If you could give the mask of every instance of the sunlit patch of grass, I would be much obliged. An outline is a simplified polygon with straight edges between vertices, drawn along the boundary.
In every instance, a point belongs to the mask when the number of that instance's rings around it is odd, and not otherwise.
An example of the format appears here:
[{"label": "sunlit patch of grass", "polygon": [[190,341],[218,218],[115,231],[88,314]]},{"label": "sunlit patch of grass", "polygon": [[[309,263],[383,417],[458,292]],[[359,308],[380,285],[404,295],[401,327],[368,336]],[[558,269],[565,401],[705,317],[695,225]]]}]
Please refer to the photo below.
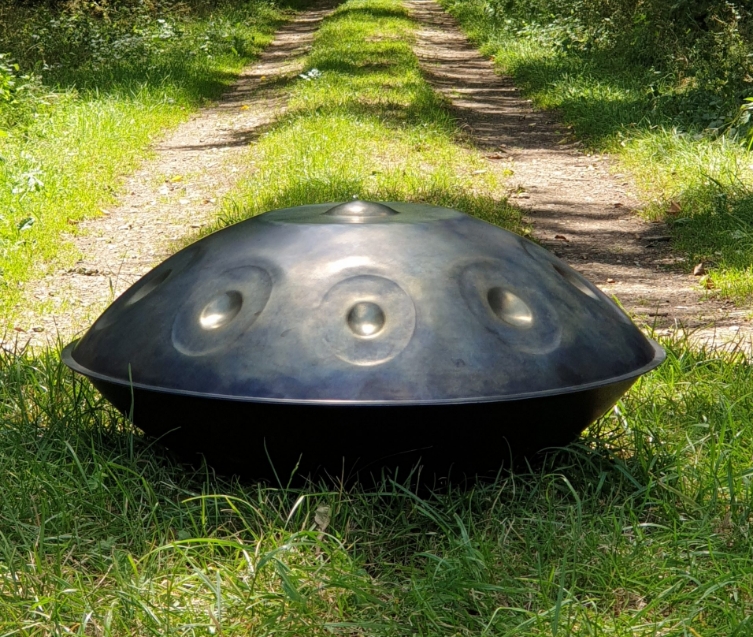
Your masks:
[{"label": "sunlit patch of grass", "polygon": [[[69,245],[59,239],[64,232],[74,232],[80,220],[100,214],[100,209],[114,201],[123,178],[148,154],[150,145],[167,129],[175,126],[207,100],[218,96],[237,74],[271,39],[274,31],[291,12],[276,5],[252,2],[239,9],[228,4],[194,15],[178,7],[160,23],[154,15],[149,24],[164,30],[164,23],[183,23],[185,28],[143,36],[144,44],[130,57],[105,41],[100,43],[95,55],[50,69],[34,86],[34,93],[20,94],[15,103],[0,104],[12,125],[0,137],[0,315],[11,318],[22,295],[25,282],[48,267],[61,267],[76,258]],[[227,44],[228,33],[232,33],[237,47]]]},{"label": "sunlit patch of grass", "polygon": [[345,3],[321,26],[304,75],[293,88],[288,115],[249,149],[252,173],[227,205],[220,226],[278,207],[353,199],[422,201],[454,207],[523,233],[519,214],[506,204],[504,179],[463,139],[443,99],[434,92],[422,76],[411,46],[412,32],[415,27],[400,4],[392,0],[362,0]]},{"label": "sunlit patch of grass", "polygon": [[648,201],[644,213],[647,217],[665,220],[671,228],[674,247],[685,256],[687,270],[701,262],[710,273],[701,284],[710,293],[742,303],[753,298],[753,157],[736,142],[723,139],[698,139],[674,130],[661,129],[633,137],[626,142],[622,154],[623,162],[638,179]]}]

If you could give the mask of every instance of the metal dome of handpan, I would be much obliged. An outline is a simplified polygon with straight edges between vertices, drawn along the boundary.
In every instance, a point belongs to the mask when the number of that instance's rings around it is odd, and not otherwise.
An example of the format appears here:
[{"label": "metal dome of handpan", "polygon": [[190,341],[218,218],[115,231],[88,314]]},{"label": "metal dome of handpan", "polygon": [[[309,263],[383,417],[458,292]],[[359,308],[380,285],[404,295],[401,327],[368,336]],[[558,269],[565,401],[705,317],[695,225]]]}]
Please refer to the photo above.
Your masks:
[{"label": "metal dome of handpan", "polygon": [[331,471],[422,463],[435,473],[495,471],[509,454],[565,444],[611,407],[639,376],[663,362],[664,350],[643,335],[609,298],[562,261],[530,241],[455,210],[419,204],[354,202],[321,204],[271,211],[210,235],[164,261],[117,298],[81,339],[64,349],[64,362],[85,376],[119,409],[131,414],[136,425],[178,451],[202,454],[220,470],[262,477],[276,473]]}]

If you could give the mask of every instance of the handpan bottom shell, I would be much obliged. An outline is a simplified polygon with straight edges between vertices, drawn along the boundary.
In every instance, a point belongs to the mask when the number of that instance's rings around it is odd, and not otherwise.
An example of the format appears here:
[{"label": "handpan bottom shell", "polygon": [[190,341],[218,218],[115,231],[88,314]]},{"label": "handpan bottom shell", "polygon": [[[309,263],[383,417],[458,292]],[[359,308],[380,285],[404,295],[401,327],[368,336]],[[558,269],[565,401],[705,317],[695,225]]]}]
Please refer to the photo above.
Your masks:
[{"label": "handpan bottom shell", "polygon": [[[434,404],[366,405],[253,402],[171,393],[120,384],[91,376],[92,383],[120,411],[132,417],[135,425],[189,462],[198,463],[203,458],[220,473],[254,479],[287,481],[288,476],[378,477],[383,467],[403,473],[420,466],[423,475],[494,477],[501,467],[546,448],[563,446],[577,438],[584,429],[611,408],[632,385],[640,374],[607,384],[565,393],[501,401]],[[67,364],[75,369],[79,367],[71,357],[71,345],[62,353]]]}]

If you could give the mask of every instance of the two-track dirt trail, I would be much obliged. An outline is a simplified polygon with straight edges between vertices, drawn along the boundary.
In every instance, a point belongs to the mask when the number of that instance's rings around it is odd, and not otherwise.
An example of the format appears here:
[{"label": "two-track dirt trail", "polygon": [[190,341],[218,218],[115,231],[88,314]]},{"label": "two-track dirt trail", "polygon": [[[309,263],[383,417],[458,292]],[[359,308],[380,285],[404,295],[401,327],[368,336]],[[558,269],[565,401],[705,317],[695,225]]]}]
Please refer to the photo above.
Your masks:
[{"label": "two-track dirt trail", "polygon": [[455,21],[433,0],[407,0],[407,5],[419,26],[415,49],[430,83],[451,101],[454,111],[475,144],[488,151],[489,162],[503,162],[510,169],[511,203],[523,209],[537,239],[611,295],[615,295],[637,321],[668,331],[681,325],[706,342],[745,338],[749,341],[753,328],[745,316],[750,312],[719,301],[704,299],[695,277],[678,271],[678,257],[671,252],[666,231],[661,225],[644,222],[631,211],[639,205],[624,175],[615,174],[613,164],[607,156],[588,156],[574,147],[560,144],[566,134],[552,113],[534,111],[509,78],[498,75],[492,63],[472,46]]},{"label": "two-track dirt trail", "polygon": [[[27,285],[28,297],[18,318],[6,328],[5,341],[37,345],[68,339],[91,323],[112,300],[160,261],[168,256],[176,241],[197,233],[200,228],[215,218],[221,197],[229,192],[243,172],[248,144],[285,111],[289,79],[300,73],[304,57],[308,52],[322,20],[333,10],[335,2],[325,0],[298,15],[279,30],[274,40],[256,62],[243,71],[236,83],[217,103],[196,113],[155,146],[153,158],[127,179],[123,196],[104,215],[81,224],[81,233],[69,238],[82,258],[74,268],[51,273],[42,279]],[[0,345],[3,339],[3,331],[0,327]]]},{"label": "two-track dirt trail", "polygon": [[[642,222],[632,211],[638,204],[626,178],[613,172],[614,166],[607,156],[590,156],[561,142],[565,134],[552,113],[534,111],[508,78],[498,75],[491,63],[470,44],[454,20],[432,0],[407,0],[406,4],[419,25],[414,47],[430,83],[450,100],[460,122],[472,142],[487,151],[491,169],[510,172],[510,201],[524,210],[537,238],[610,294],[614,294],[639,321],[669,331],[681,324],[704,340],[750,339],[752,330],[745,311],[715,300],[704,300],[695,278],[679,271],[662,225]],[[38,346],[60,338],[65,341],[90,324],[114,297],[169,254],[177,239],[185,239],[216,217],[219,201],[245,172],[248,144],[286,109],[287,79],[297,74],[322,20],[332,9],[334,2],[326,0],[282,27],[273,43],[217,104],[198,112],[155,147],[155,156],[127,180],[125,193],[105,215],[82,224],[84,231],[71,239],[82,258],[73,269],[53,273],[28,287],[27,310],[23,310],[4,338]]]}]

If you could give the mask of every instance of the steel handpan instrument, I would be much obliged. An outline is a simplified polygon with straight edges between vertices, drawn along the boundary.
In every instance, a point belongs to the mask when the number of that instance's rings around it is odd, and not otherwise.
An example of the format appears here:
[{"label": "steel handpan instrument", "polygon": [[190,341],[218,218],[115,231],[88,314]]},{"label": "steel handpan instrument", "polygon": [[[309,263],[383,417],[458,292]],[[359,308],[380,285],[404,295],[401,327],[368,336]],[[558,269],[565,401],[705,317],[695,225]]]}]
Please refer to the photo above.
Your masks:
[{"label": "steel handpan instrument", "polygon": [[455,210],[423,204],[351,202],[340,204],[317,204],[268,212],[205,237],[158,265],[109,306],[83,337],[63,350],[64,362],[87,378],[140,428],[182,454],[202,455],[219,470],[259,477],[291,473],[341,472],[420,463],[435,473],[493,473],[510,456],[568,443],[612,406],[637,378],[661,363],[665,352],[643,334],[614,302],[565,263],[533,242]]}]

